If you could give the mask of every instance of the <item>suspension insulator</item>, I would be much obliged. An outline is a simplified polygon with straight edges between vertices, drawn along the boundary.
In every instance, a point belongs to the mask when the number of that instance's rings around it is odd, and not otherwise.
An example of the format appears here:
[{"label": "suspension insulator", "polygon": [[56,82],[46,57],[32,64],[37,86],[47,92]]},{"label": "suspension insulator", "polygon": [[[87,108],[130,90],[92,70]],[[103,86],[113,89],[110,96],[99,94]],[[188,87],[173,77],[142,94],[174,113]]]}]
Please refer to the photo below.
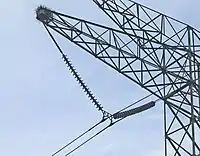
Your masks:
[{"label": "suspension insulator", "polygon": [[122,118],[136,114],[142,112],[151,108],[155,106],[155,102],[153,101],[152,101],[148,103],[139,107],[137,107],[127,111],[115,113],[113,116],[114,119],[117,119]]},{"label": "suspension insulator", "polygon": [[96,107],[99,111],[103,111],[103,107],[101,105],[97,100],[93,94],[90,90],[88,86],[84,83],[82,79],[72,64],[69,60],[69,58],[67,58],[67,56],[63,54],[63,57],[61,57],[65,60],[64,61],[67,65],[72,74],[77,81],[80,86],[81,86],[83,90],[91,101]]}]

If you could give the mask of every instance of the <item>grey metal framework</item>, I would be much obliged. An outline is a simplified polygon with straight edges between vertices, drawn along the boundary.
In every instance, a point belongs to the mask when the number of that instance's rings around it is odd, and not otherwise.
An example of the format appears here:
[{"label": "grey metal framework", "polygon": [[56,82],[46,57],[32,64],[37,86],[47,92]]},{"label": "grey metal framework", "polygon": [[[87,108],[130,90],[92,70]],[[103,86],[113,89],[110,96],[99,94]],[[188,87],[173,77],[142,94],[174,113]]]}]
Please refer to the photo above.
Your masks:
[{"label": "grey metal framework", "polygon": [[48,31],[53,30],[78,46],[90,54],[151,93],[164,102],[165,156],[171,155],[186,156],[196,156],[200,154],[200,65],[200,32],[191,26],[130,0],[123,1],[121,0],[93,0],[96,5],[115,22],[119,29],[112,28],[60,13],[44,7],[39,7],[37,11],[37,19],[42,22]]}]

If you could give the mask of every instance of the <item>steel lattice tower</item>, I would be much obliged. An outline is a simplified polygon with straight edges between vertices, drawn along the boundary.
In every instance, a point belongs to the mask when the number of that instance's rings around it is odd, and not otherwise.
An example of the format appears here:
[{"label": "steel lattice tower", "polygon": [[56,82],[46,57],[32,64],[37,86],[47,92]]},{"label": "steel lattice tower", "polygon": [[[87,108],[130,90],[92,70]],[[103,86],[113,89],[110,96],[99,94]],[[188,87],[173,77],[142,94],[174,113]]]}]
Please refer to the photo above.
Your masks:
[{"label": "steel lattice tower", "polygon": [[165,156],[195,156],[200,155],[200,66],[200,31],[184,23],[130,0],[125,3],[120,0],[93,0],[96,5],[105,13],[118,25],[119,29],[115,29],[74,17],[57,12],[41,6],[36,11],[38,20],[42,22],[49,33],[53,30],[78,46],[90,54],[151,93],[155,96],[163,101],[164,105],[165,154]]}]

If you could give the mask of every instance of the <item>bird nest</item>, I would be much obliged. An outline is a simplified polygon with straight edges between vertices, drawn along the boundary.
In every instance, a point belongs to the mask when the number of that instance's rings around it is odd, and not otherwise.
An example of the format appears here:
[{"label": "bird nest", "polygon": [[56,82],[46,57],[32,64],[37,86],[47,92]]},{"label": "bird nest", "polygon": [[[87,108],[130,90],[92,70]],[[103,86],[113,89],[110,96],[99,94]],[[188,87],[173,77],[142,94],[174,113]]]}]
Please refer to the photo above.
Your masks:
[{"label": "bird nest", "polygon": [[39,6],[38,8],[37,6],[36,13],[36,18],[40,21],[44,23],[48,23],[52,21],[53,19],[53,14],[51,10],[44,6]]}]

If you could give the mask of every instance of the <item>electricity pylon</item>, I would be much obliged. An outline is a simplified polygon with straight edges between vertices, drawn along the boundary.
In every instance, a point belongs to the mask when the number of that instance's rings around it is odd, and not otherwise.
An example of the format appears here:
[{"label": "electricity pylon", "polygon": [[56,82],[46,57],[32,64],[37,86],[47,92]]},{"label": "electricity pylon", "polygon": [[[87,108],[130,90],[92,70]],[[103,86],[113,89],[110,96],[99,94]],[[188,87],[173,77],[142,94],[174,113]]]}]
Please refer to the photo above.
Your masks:
[{"label": "electricity pylon", "polygon": [[112,28],[60,13],[41,6],[36,11],[38,20],[42,22],[49,33],[51,29],[83,49],[85,51],[109,66],[155,96],[163,101],[164,105],[164,127],[165,149],[165,156],[177,155],[182,156],[196,156],[200,154],[200,58],[199,54],[200,50],[200,32],[191,26],[161,13],[130,0],[126,2],[122,2],[122,0],[93,0],[95,4],[113,20],[119,27],[119,29]]}]

